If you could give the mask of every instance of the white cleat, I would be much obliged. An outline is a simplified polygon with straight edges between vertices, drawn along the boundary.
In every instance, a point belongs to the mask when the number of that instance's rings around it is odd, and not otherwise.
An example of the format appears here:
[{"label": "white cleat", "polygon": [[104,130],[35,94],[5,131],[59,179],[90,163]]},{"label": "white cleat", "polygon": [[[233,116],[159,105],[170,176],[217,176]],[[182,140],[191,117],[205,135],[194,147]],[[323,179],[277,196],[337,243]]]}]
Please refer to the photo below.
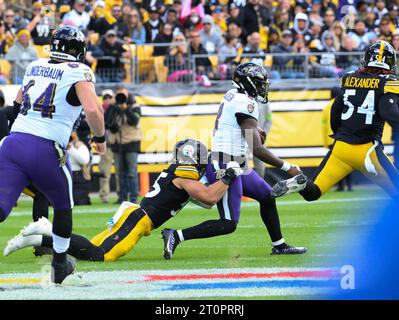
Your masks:
[{"label": "white cleat", "polygon": [[299,192],[305,189],[307,182],[307,178],[304,174],[300,174],[296,176],[287,180],[284,180],[279,182],[274,185],[271,192],[271,196],[275,198],[290,194]]},{"label": "white cleat", "polygon": [[42,217],[38,219],[38,221],[30,223],[30,224],[24,227],[21,233],[23,236],[38,235],[52,236],[52,224],[47,218],[43,217]]},{"label": "white cleat", "polygon": [[14,252],[27,247],[33,246],[37,246],[41,245],[42,238],[43,237],[39,235],[35,235],[24,237],[23,235],[19,234],[13,238],[8,241],[3,253],[4,256],[7,256]]}]

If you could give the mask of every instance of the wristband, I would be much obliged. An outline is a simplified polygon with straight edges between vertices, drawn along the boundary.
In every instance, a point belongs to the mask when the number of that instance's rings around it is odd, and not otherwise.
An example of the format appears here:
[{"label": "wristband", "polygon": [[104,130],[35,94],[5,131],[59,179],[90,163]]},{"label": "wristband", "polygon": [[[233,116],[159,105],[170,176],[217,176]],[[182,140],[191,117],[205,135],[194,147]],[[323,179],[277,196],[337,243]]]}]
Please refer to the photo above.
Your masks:
[{"label": "wristband", "polygon": [[291,168],[291,164],[289,162],[285,161],[284,162],[281,168],[280,169],[286,172]]},{"label": "wristband", "polygon": [[105,135],[101,136],[93,136],[91,139],[92,142],[99,143],[104,143],[105,141]]}]

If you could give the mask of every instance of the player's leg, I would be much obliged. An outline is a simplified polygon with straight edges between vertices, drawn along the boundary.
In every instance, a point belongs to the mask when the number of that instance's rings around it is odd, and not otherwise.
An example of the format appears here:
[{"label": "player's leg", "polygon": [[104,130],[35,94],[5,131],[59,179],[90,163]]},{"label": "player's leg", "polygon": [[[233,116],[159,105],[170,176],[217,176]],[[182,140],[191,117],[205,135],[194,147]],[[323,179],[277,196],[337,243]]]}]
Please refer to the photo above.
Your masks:
[{"label": "player's leg", "polygon": [[37,138],[35,141],[36,152],[39,156],[31,160],[31,175],[32,183],[38,187],[46,196],[54,208],[54,213],[52,234],[53,244],[52,280],[57,283],[61,283],[66,277],[74,271],[67,259],[66,253],[69,247],[72,230],[72,219],[73,197],[72,190],[73,186],[72,177],[72,171],[69,164],[66,160],[65,151],[61,149],[58,145],[52,143],[47,140]]},{"label": "player's leg", "polygon": [[353,153],[351,145],[337,141],[316,170],[314,174],[313,181],[309,179],[304,190],[299,193],[308,201],[314,201],[318,199],[338,182],[351,173],[354,169],[348,160]]},{"label": "player's leg", "polygon": [[306,201],[314,201],[318,199],[334,185],[355,169],[346,161],[351,158],[347,156],[354,153],[350,146],[351,145],[337,141],[316,170],[313,175],[314,179],[309,179],[302,174],[286,180],[278,182],[272,189],[272,197],[278,197],[292,193],[299,192]]},{"label": "player's leg", "polygon": [[28,177],[25,172],[21,170],[25,168],[20,166],[15,160],[18,160],[21,155],[21,147],[15,144],[15,139],[12,137],[7,137],[3,142],[0,151],[0,218],[0,222],[4,221],[8,216],[12,210],[25,186],[28,184]]},{"label": "player's leg", "polygon": [[[241,200],[242,194],[242,186],[241,177],[237,177],[231,184],[221,200],[217,204],[220,218],[217,220],[207,220],[195,226],[179,230],[169,229],[162,230],[162,235],[164,242],[164,259],[171,259],[178,244],[184,241],[196,239],[201,239],[225,235],[235,231],[240,215]],[[208,164],[206,175],[208,180],[211,184],[216,181],[219,170],[225,168],[225,164]]]},{"label": "player's leg", "polygon": [[[34,234],[26,233],[26,235],[21,233],[8,241],[3,253],[6,257],[12,253],[27,247],[37,247],[49,249],[53,249],[53,239],[51,234],[44,235],[42,234]],[[95,261],[104,261],[104,251],[99,247],[93,244],[86,238],[82,236],[75,234],[71,234],[70,244],[67,253],[72,256],[80,260]]]},{"label": "player's leg", "polygon": [[39,218],[44,217],[48,218],[49,214],[49,202],[45,195],[37,189],[34,185],[30,184],[23,191],[23,193],[33,198],[33,200],[32,217],[33,221],[38,221]]},{"label": "player's leg", "polygon": [[374,166],[377,175],[371,175],[363,170],[362,171],[370,180],[377,184],[387,192],[391,197],[395,198],[399,198],[399,172],[383,150],[383,145],[378,145],[375,149],[370,155],[371,162]]},{"label": "player's leg", "polygon": [[133,207],[131,206],[124,210],[117,222],[113,225],[111,229],[107,229],[102,232],[93,238],[90,242],[102,249],[104,253],[104,261],[114,261],[131,251],[140,239],[144,236],[148,236],[153,228],[151,220],[143,210],[138,206]]},{"label": "player's leg", "polygon": [[[44,217],[47,219],[49,215],[49,202],[45,195],[41,192],[34,186],[30,183],[23,191],[23,193],[33,198],[32,217],[33,221],[37,221],[41,218]],[[47,254],[52,254],[52,250],[50,248],[46,248],[41,246],[35,246],[34,250],[33,252],[35,256],[41,256]]]},{"label": "player's leg", "polygon": [[308,249],[301,247],[293,247],[286,244],[282,234],[278,212],[275,199],[271,197],[271,186],[252,169],[248,169],[246,173],[241,176],[243,189],[243,195],[249,197],[258,201],[260,205],[260,211],[261,217],[267,229],[271,239],[273,247],[272,253],[277,254],[298,254],[306,252]]},{"label": "player's leg", "polygon": [[27,176],[17,168],[13,168],[10,166],[3,166],[0,163],[0,177],[1,175],[0,184],[0,223],[4,221],[9,215],[17,201],[22,191],[28,182]]}]

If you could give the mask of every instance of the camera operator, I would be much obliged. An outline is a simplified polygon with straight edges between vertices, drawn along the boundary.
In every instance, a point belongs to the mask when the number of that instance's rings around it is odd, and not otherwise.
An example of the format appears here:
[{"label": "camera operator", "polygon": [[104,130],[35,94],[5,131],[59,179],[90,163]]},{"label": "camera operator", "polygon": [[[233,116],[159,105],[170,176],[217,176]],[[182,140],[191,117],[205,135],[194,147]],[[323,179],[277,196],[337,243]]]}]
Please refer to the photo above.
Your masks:
[{"label": "camera operator", "polygon": [[90,173],[90,152],[87,146],[80,140],[77,134],[74,130],[71,135],[70,140],[67,146],[67,154],[68,154],[72,170],[73,190],[73,199],[75,205],[91,205],[91,201],[89,196],[90,188],[90,182],[91,178]]},{"label": "camera operator", "polygon": [[117,204],[127,200],[136,203],[139,193],[139,186],[137,168],[137,157],[140,149],[141,131],[139,124],[141,113],[140,107],[136,103],[134,96],[128,92],[127,88],[118,85],[115,92],[115,104],[109,106],[105,114],[105,121],[106,127],[110,132],[109,143],[114,155],[115,162],[119,178],[119,190]]}]

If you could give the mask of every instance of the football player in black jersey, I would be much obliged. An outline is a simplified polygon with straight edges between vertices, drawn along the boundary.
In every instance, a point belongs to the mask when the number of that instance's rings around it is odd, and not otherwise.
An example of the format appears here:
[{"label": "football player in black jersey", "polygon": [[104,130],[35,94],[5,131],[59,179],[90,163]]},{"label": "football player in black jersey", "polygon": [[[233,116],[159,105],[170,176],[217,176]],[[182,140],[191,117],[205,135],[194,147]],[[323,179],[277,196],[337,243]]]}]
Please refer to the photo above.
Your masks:
[{"label": "football player in black jersey", "polygon": [[312,180],[301,174],[293,178],[279,182],[273,187],[272,196],[277,197],[298,191],[308,202],[316,200],[344,177],[355,170],[360,171],[371,180],[380,186],[392,197],[399,197],[399,174],[390,160],[383,151],[384,147],[381,141],[385,122],[394,125],[399,125],[399,109],[398,105],[399,81],[395,76],[396,58],[395,50],[388,42],[380,40],[370,45],[365,51],[361,68],[356,71],[350,72],[343,76],[341,82],[341,89],[331,108],[331,126],[333,133],[332,137],[335,141],[332,148],[321,163],[316,171]]},{"label": "football player in black jersey", "polygon": [[[113,261],[128,253],[142,237],[150,234],[152,230],[157,228],[174,216],[184,207],[191,197],[205,204],[214,205],[221,199],[235,177],[242,173],[238,162],[231,161],[224,172],[224,176],[212,185],[206,186],[199,181],[204,173],[208,158],[207,147],[198,141],[191,139],[184,139],[176,144],[174,152],[174,161],[168,168],[162,171],[139,205],[128,202],[123,202],[114,216],[108,222],[108,228],[94,237],[90,241],[83,236],[72,234],[68,253],[78,259],[93,261]],[[20,234],[9,241],[4,251],[5,256],[20,249],[30,246],[52,247],[51,224],[47,219],[41,218],[38,222],[34,222],[25,227]]]}]

